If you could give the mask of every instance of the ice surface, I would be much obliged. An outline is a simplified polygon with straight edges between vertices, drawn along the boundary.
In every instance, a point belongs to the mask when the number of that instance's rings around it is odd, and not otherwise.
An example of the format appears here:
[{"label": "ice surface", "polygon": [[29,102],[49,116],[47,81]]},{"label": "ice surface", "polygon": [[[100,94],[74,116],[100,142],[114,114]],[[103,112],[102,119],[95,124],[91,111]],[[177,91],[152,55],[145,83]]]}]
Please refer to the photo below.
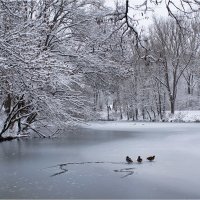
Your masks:
[{"label": "ice surface", "polygon": [[[156,123],[112,122],[102,122],[100,123],[91,123],[75,133],[64,138],[49,140],[43,140],[39,139],[15,141],[2,143],[0,147],[0,159],[1,163],[0,168],[0,180],[1,184],[0,189],[0,198],[94,198],[122,198],[120,199],[131,198],[155,199],[170,198],[200,198],[200,183],[199,179],[200,175],[200,123]],[[127,164],[124,158],[128,155],[134,160],[134,164]],[[52,175],[61,171],[58,164],[68,164],[62,166],[65,172],[52,177]],[[146,157],[152,155],[157,155],[154,162],[147,161]],[[143,163],[139,164],[135,162],[139,154],[143,159]]]}]

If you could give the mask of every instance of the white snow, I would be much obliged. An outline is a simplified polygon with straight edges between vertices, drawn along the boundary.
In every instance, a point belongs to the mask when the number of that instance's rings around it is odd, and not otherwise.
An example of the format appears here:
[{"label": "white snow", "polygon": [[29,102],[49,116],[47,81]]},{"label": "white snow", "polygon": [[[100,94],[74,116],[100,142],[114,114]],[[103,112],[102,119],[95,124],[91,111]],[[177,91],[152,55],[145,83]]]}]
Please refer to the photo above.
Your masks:
[{"label": "white snow", "polygon": [[[168,111],[167,110],[164,117],[164,121],[167,122],[200,122],[200,110],[184,110],[182,111],[175,111],[175,114],[173,115]],[[127,121],[127,119],[125,115],[122,120],[119,119],[119,114],[115,114],[114,111],[111,111],[110,114],[110,119],[118,120],[123,121]],[[99,113],[100,115],[100,119],[107,120],[107,110],[105,109]],[[139,120],[139,121],[143,121],[140,115]],[[148,121],[148,120],[149,119],[145,120]],[[130,121],[132,120],[131,118]]]},{"label": "white snow", "polygon": [[[130,122],[118,121],[108,122],[104,121],[102,122],[91,122],[85,125],[83,125],[84,128],[88,128],[98,130],[104,130],[123,131],[134,131],[142,129],[146,129],[169,128],[179,127],[180,128],[188,128],[190,127],[190,123],[170,123],[162,122],[164,123],[150,122]],[[193,125],[199,127],[199,125],[200,124],[196,123]]]},{"label": "white snow", "polygon": [[175,111],[175,113],[176,114],[172,115],[168,112],[166,114],[166,119],[169,121],[176,121],[191,122],[200,122],[200,111],[198,110],[195,110],[191,111]]}]

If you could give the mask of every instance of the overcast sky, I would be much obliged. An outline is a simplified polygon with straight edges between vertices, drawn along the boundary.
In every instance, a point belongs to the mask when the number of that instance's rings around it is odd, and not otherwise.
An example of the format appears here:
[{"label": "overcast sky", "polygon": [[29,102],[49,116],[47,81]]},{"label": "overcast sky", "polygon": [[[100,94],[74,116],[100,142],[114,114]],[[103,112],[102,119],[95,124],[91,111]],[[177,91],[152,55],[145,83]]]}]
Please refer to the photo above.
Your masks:
[{"label": "overcast sky", "polygon": [[[153,7],[154,11],[155,12],[147,12],[149,13],[145,15],[149,18],[147,19],[142,19],[142,17],[141,12],[137,12],[131,9],[130,8],[129,15],[131,17],[137,13],[138,14],[133,18],[141,19],[140,22],[140,26],[143,27],[147,27],[152,21],[152,17],[153,15],[157,16],[164,17],[168,16],[168,13],[166,8],[165,5],[164,0],[163,3],[157,6],[150,5],[153,6]],[[140,5],[146,0],[129,0],[129,4],[130,6],[135,7],[136,5]],[[106,5],[111,6],[109,7],[114,7],[115,3],[116,0],[106,0]],[[126,2],[126,0],[122,0],[118,2],[122,2],[124,5]]]}]

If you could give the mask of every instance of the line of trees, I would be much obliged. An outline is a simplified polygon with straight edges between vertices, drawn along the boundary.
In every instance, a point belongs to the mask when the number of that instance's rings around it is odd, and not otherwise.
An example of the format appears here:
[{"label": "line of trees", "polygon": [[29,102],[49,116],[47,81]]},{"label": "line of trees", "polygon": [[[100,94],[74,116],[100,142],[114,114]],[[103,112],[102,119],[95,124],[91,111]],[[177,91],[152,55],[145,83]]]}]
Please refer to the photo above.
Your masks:
[{"label": "line of trees", "polygon": [[132,41],[130,35],[126,35],[121,42],[121,54],[119,53],[117,57],[120,58],[122,71],[119,72],[122,74],[112,80],[110,77],[110,85],[114,86],[99,97],[106,100],[108,95],[112,97],[112,101],[110,101],[110,105],[112,105],[114,114],[122,119],[124,117],[135,120],[141,119],[153,121],[158,120],[164,120],[166,111],[169,111],[173,115],[177,109],[184,109],[188,110],[193,109],[199,109],[199,83],[200,77],[199,72],[199,55],[200,46],[199,13],[195,10],[191,10],[195,12],[188,18],[186,10],[182,13],[177,14],[170,12],[173,18],[158,18],[154,17],[153,22],[145,34],[139,37],[139,47],[136,47]]},{"label": "line of trees", "polygon": [[[155,18],[153,24],[145,34],[140,34],[137,30],[138,19],[129,16],[131,6],[128,0],[123,4],[116,3],[115,8],[108,8],[102,0],[0,0],[0,99],[1,105],[0,114],[0,138],[12,131],[21,135],[33,132],[42,137],[53,136],[82,121],[95,118],[97,112],[105,106],[108,112],[108,119],[110,115],[110,99],[112,99],[112,109],[123,118],[125,113],[128,119],[137,120],[140,114],[144,120],[147,116],[151,120],[162,119],[166,109],[170,108],[172,114],[174,113],[179,92],[179,87],[185,82],[188,94],[194,101],[197,94],[199,74],[198,62],[199,58],[199,24],[198,13],[190,19],[185,19],[186,14],[183,5],[188,4],[185,0],[181,8],[183,14],[175,15],[171,10],[172,1],[166,1],[167,8],[173,19],[160,20]],[[147,6],[148,1],[144,1],[141,5],[134,8],[138,11],[142,10],[142,17],[151,9]],[[162,1],[150,1],[156,6]],[[191,7],[192,12],[196,12],[195,8]]]}]

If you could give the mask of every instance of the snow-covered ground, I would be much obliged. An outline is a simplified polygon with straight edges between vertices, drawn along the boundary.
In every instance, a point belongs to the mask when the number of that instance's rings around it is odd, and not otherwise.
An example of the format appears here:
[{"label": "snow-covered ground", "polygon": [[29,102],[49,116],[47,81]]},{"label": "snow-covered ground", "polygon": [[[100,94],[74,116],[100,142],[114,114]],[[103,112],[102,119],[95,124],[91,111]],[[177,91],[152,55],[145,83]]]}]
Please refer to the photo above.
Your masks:
[{"label": "snow-covered ground", "polygon": [[197,111],[175,111],[175,113],[176,114],[172,115],[168,112],[167,112],[165,117],[167,121],[185,122],[200,122],[200,111],[198,110],[199,111],[195,110]]},{"label": "snow-covered ground", "polygon": [[[167,110],[164,117],[164,121],[167,122],[200,122],[200,110],[193,110],[191,111],[187,110],[185,111],[175,111],[175,114],[173,115],[168,111]],[[99,113],[100,115],[99,119],[103,120],[107,120],[107,111],[105,110]],[[120,119],[119,114],[115,114],[115,112],[111,112],[110,115],[110,119],[114,120],[118,120]],[[127,117],[125,116],[124,115],[123,120],[119,120],[122,121],[127,121]],[[139,121],[143,121],[141,115],[139,118]],[[145,120],[148,121],[148,119]],[[132,120],[131,118],[130,121]]]},{"label": "snow-covered ground", "polygon": [[[190,123],[179,123],[173,122],[175,123],[161,122],[143,122],[125,121],[108,121],[110,122],[105,121],[101,121],[99,122],[92,122],[82,125],[82,127],[97,130],[101,130],[120,131],[137,131],[145,129],[150,129],[151,131],[155,129],[158,130],[158,129],[162,129],[163,131],[175,128],[180,128],[182,129],[189,128],[191,127]],[[199,128],[200,126],[200,124],[198,123],[193,123],[193,125],[191,126],[195,127]]]}]

